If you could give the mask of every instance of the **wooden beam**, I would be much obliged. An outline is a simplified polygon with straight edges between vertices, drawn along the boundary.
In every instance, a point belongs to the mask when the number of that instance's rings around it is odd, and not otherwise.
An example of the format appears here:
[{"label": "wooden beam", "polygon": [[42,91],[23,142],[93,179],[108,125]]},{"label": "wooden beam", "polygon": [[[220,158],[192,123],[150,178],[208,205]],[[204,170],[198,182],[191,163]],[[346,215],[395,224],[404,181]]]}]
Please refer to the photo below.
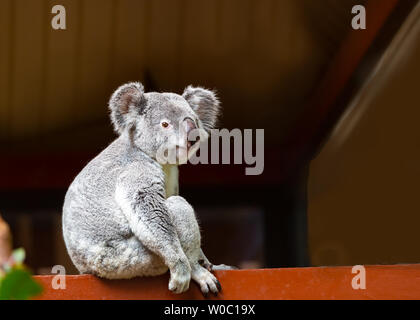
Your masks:
[{"label": "wooden beam", "polygon": [[[237,300],[250,299],[254,300],[277,299],[414,299],[420,299],[420,265],[396,265],[392,266],[365,266],[366,289],[355,290],[352,286],[352,279],[357,275],[352,273],[352,267],[331,267],[247,270],[217,271],[216,275],[222,284],[222,291],[217,297],[213,296],[209,299],[222,300]],[[149,277],[126,280],[103,280],[90,275],[82,275],[66,276],[66,289],[62,290],[53,289],[51,285],[54,276],[35,276],[36,280],[42,284],[45,292],[38,298],[45,300],[76,299],[90,300],[117,299],[203,299],[203,295],[196,284],[192,283],[189,290],[185,293],[180,295],[175,295],[168,290],[168,274],[157,277]]]}]

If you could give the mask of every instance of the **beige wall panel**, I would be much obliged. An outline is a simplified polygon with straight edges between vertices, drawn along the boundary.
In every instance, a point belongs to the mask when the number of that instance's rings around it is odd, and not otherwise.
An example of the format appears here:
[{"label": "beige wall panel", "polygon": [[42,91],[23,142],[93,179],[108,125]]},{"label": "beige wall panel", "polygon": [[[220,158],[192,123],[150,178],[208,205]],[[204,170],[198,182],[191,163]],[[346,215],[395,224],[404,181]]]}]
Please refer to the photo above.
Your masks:
[{"label": "beige wall panel", "polygon": [[316,265],[336,264],[341,265],[420,262],[420,250],[412,250],[420,241],[420,235],[418,228],[420,221],[419,183],[420,179],[420,132],[418,122],[420,116],[418,86],[420,79],[420,41],[420,25],[417,14],[417,25],[406,37],[397,37],[381,67],[337,127],[334,133],[311,166],[309,182],[309,213],[310,247],[312,262]]}]

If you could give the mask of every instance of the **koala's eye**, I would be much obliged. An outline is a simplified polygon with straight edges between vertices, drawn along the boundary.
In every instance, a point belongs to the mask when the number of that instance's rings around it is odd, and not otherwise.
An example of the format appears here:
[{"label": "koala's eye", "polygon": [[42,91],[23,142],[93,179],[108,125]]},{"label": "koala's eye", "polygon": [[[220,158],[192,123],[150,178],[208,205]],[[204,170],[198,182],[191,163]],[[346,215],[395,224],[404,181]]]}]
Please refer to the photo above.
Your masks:
[{"label": "koala's eye", "polygon": [[161,124],[163,128],[167,128],[169,125],[169,123],[165,121],[164,120]]}]

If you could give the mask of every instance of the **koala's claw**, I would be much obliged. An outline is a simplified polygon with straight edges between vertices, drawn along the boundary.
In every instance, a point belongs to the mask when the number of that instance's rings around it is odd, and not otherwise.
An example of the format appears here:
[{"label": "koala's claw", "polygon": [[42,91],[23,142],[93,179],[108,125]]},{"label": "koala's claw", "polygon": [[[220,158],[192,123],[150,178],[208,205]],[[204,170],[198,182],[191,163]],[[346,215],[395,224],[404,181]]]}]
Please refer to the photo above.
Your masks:
[{"label": "koala's claw", "polygon": [[219,291],[223,290],[222,289],[220,282],[217,280],[216,285]]},{"label": "koala's claw", "polygon": [[217,295],[221,288],[220,284],[216,277],[210,272],[205,268],[200,265],[198,265],[193,268],[191,276],[192,279],[197,282],[205,298],[206,297],[207,297],[210,291],[217,296]]}]

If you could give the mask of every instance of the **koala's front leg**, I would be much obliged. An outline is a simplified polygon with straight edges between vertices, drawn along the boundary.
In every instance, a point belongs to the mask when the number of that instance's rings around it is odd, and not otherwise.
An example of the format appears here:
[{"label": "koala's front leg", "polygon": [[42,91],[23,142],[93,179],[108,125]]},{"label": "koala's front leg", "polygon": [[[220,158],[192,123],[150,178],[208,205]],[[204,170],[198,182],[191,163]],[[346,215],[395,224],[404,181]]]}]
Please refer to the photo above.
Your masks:
[{"label": "koala's front leg", "polygon": [[120,176],[117,183],[116,192],[116,199],[128,220],[130,227],[135,235],[137,236],[144,246],[162,258],[165,264],[170,269],[170,275],[169,290],[177,293],[181,293],[188,290],[191,277],[191,269],[189,261],[182,248],[175,229],[169,216],[164,197],[165,192],[163,186],[160,180],[152,180],[133,174],[133,171],[128,171]]},{"label": "koala's front leg", "polygon": [[179,196],[171,196],[166,201],[169,213],[171,217],[181,243],[181,245],[190,262],[191,269],[191,277],[199,286],[203,294],[206,296],[211,292],[217,295],[221,288],[220,284],[216,277],[207,269],[200,265],[199,259],[201,254],[201,239],[199,226],[195,214],[194,210],[190,204],[183,198]]}]

